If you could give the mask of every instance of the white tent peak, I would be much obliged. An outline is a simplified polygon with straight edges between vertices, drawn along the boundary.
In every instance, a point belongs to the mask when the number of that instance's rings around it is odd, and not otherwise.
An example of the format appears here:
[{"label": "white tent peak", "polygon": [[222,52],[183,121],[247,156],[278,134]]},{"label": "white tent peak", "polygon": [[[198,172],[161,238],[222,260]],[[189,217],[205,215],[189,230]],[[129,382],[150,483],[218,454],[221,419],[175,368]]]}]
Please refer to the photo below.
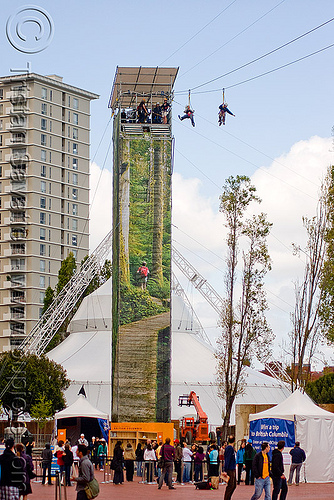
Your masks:
[{"label": "white tent peak", "polygon": [[93,406],[81,393],[77,398],[75,402],[71,405],[63,410],[55,414],[55,418],[56,420],[64,418],[79,417],[96,418],[105,419],[109,420],[109,415],[93,407]]},{"label": "white tent peak", "polygon": [[250,414],[249,420],[256,420],[264,418],[279,418],[287,420],[294,420],[296,415],[315,418],[318,417],[327,418],[334,421],[334,414],[323,409],[316,405],[307,394],[303,393],[297,389],[288,397],[283,401],[270,409],[254,414]]}]

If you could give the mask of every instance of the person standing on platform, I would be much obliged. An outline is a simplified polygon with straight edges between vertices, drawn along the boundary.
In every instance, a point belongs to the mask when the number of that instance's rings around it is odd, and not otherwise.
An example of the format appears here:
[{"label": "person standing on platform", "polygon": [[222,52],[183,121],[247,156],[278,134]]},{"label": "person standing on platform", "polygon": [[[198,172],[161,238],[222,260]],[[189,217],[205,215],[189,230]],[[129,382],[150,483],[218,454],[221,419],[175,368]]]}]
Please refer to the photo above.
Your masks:
[{"label": "person standing on platform", "polygon": [[296,441],[294,447],[291,451],[290,449],[290,454],[292,458],[292,462],[290,466],[288,485],[291,485],[293,480],[294,471],[296,471],[296,476],[295,480],[296,482],[296,486],[299,486],[300,475],[300,471],[303,463],[306,459],[306,455],[304,450],[300,448],[300,442]]},{"label": "person standing on platform", "polygon": [[285,445],[285,441],[281,440],[282,441],[278,441],[277,448],[273,450],[272,457],[272,475],[273,485],[272,500],[277,500],[279,494],[280,492],[280,500],[285,500],[287,495],[288,490],[286,478],[284,474],[283,452]]},{"label": "person standing on platform", "polygon": [[162,119],[163,124],[168,124],[168,116],[170,108],[170,106],[167,99],[168,98],[164,98],[164,99],[163,103],[161,107]]},{"label": "person standing on platform", "polygon": [[231,435],[228,440],[228,445],[225,449],[224,456],[224,470],[228,477],[228,481],[227,486],[225,491],[224,500],[230,500],[236,488],[236,459],[234,446],[235,440],[235,436]]},{"label": "person standing on platform", "polygon": [[270,448],[269,444],[266,442],[261,443],[261,452],[257,453],[254,458],[253,463],[252,472],[254,473],[255,481],[255,491],[251,499],[252,500],[258,500],[261,496],[263,489],[265,492],[265,500],[271,500],[271,494],[270,476],[271,472],[270,467],[270,463],[268,455]]}]

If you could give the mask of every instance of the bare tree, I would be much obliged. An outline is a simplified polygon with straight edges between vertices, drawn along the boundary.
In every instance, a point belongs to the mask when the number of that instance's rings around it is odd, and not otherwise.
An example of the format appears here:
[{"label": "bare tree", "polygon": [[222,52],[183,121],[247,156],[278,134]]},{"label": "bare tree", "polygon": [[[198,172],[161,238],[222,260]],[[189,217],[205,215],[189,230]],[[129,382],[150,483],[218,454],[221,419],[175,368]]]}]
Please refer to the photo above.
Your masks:
[{"label": "bare tree", "polygon": [[[219,339],[216,353],[218,382],[220,396],[225,400],[225,411],[223,425],[223,436],[227,437],[232,407],[236,397],[244,389],[243,368],[255,354],[259,358],[267,357],[269,353],[269,346],[272,339],[272,332],[266,321],[265,312],[268,308],[263,285],[264,275],[272,268],[266,242],[271,225],[266,219],[266,215],[262,213],[246,221],[245,213],[251,201],[261,202],[255,194],[255,187],[251,185],[249,177],[244,176],[228,177],[223,190],[221,200],[220,211],[224,213],[228,230],[227,241],[228,248],[226,277],[225,282],[227,296],[222,314],[222,333]],[[241,293],[237,299],[236,294],[236,285],[239,244],[242,237],[248,242],[248,247],[242,254]]]},{"label": "bare tree", "polygon": [[291,352],[292,356],[291,377],[291,384],[293,391],[297,386],[304,388],[309,378],[312,359],[319,345],[319,341],[325,337],[331,322],[326,320],[321,314],[321,309],[325,310],[326,302],[326,292],[325,281],[333,280],[334,276],[333,272],[329,273],[324,280],[325,259],[328,253],[329,245],[328,237],[329,233],[329,221],[332,216],[330,212],[329,195],[332,184],[330,170],[322,186],[316,214],[313,218],[303,217],[303,224],[307,233],[307,241],[305,249],[293,244],[295,254],[303,253],[306,260],[303,279],[301,283],[295,283],[295,307],[292,315]]}]

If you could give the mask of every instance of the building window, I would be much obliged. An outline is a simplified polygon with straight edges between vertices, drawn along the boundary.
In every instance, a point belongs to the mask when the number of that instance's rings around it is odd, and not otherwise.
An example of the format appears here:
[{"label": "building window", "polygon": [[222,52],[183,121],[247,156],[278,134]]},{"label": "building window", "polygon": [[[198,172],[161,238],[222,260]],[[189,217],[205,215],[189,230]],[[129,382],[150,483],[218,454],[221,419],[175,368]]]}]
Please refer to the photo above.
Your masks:
[{"label": "building window", "polygon": [[78,185],[78,174],[74,173],[73,174],[73,185]]},{"label": "building window", "polygon": [[46,193],[46,183],[45,181],[41,181],[41,191],[42,193]]},{"label": "building window", "polygon": [[76,140],[78,139],[78,128],[73,128],[73,139]]},{"label": "building window", "polygon": [[70,122],[70,111],[68,111],[68,122]]},{"label": "building window", "polygon": [[44,240],[45,242],[46,236],[46,232],[45,228],[40,228],[40,240]]},{"label": "building window", "polygon": [[46,177],[46,167],[45,165],[41,165],[41,175],[42,177]]},{"label": "building window", "polygon": [[[1,118],[0,123],[0,130],[4,129],[3,128],[3,121]],[[0,113],[1,115],[1,111]]]},{"label": "building window", "polygon": [[3,115],[3,104],[0,104],[0,114]]},{"label": "building window", "polygon": [[4,136],[0,135],[0,146],[4,145],[3,144],[3,140],[2,137]]},{"label": "building window", "polygon": [[44,162],[46,161],[46,152],[45,150],[41,150],[41,161]]},{"label": "building window", "polygon": [[47,136],[45,134],[41,134],[41,144],[42,146],[46,146],[47,144]]},{"label": "building window", "polygon": [[77,235],[72,235],[72,246],[77,246]]},{"label": "building window", "polygon": [[71,135],[70,130],[70,126],[68,126],[68,137],[70,138]]},{"label": "building window", "polygon": [[52,200],[53,199],[49,198],[49,210],[53,209],[52,208]]},{"label": "building window", "polygon": [[71,98],[72,97],[68,96],[68,107],[72,106],[71,105]]},{"label": "building window", "polygon": [[42,197],[40,199],[40,208],[45,209],[46,209],[46,198]]},{"label": "building window", "polygon": [[[52,183],[49,183],[49,194],[51,194],[52,190]],[[51,175],[50,176],[51,178]]]},{"label": "building window", "polygon": [[49,155],[49,163],[53,162],[52,161],[52,154],[50,150]]},{"label": "building window", "polygon": [[78,189],[74,188],[72,190],[72,199],[77,200],[78,198]]},{"label": "building window", "polygon": [[52,118],[52,107],[50,104],[50,115]]},{"label": "building window", "polygon": [[77,98],[73,98],[73,108],[77,110],[79,109],[79,102]]},{"label": "building window", "polygon": [[3,100],[3,94],[4,96],[3,92],[3,89],[0,89],[0,99]]},{"label": "building window", "polygon": [[49,131],[52,132],[52,122],[50,119],[49,124]]},{"label": "building window", "polygon": [[77,219],[72,219],[72,229],[73,231],[77,231],[78,229],[78,223]]},{"label": "building window", "polygon": [[52,167],[49,167],[49,176],[50,180],[52,177],[51,172],[52,174]]},{"label": "building window", "polygon": [[78,113],[73,113],[73,123],[74,125],[78,125]]},{"label": "building window", "polygon": [[78,214],[78,206],[77,204],[73,204],[72,207],[72,214],[75,216],[79,215]]},{"label": "building window", "polygon": [[53,99],[53,92],[54,91],[50,90],[50,101],[54,100]]},{"label": "building window", "polygon": [[[49,214],[49,226],[51,226],[51,214]],[[51,238],[51,234],[49,230],[49,241]]]},{"label": "building window", "polygon": [[41,91],[41,95],[42,99],[47,99],[47,90],[46,88],[42,88]]},{"label": "building window", "polygon": [[45,292],[40,292],[40,303],[43,304],[44,302]]},{"label": "building window", "polygon": [[78,145],[77,143],[73,143],[73,154],[78,154]]},{"label": "building window", "polygon": [[42,103],[41,106],[41,114],[46,115],[47,113],[47,105],[46,103]]},{"label": "building window", "polygon": [[77,158],[73,158],[73,164],[72,162],[73,168],[74,170],[78,170],[78,160]]},{"label": "building window", "polygon": [[40,260],[40,272],[45,272],[46,267],[45,262],[45,260]]},{"label": "building window", "polygon": [[41,120],[41,129],[43,130],[47,130],[47,120],[43,118]]},{"label": "building window", "polygon": [[46,254],[46,245],[44,244],[40,244],[40,254],[41,256],[45,256]]},{"label": "building window", "polygon": [[45,226],[46,222],[46,214],[44,212],[40,212],[40,224],[44,224]]},{"label": "building window", "polygon": [[40,288],[45,288],[45,276],[40,276],[40,285],[39,283]]},{"label": "building window", "polygon": [[50,136],[50,142],[49,146],[51,149],[52,145],[52,136]]}]

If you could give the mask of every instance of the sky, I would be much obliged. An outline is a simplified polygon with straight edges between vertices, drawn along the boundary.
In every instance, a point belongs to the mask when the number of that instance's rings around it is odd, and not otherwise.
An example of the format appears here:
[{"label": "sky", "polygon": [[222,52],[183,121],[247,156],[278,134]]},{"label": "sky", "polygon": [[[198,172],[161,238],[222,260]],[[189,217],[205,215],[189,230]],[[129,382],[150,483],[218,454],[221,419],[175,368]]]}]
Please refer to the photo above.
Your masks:
[{"label": "sky", "polygon": [[[11,46],[6,37],[6,20],[26,2],[15,1],[3,3],[0,32],[2,76],[10,74],[10,68],[25,68],[28,60],[34,73],[62,75],[64,82],[101,95],[91,106],[91,249],[95,248],[110,228],[112,151],[110,111],[107,107],[116,66],[166,66],[179,67],[173,106],[173,134],[175,138],[175,151],[173,185],[173,244],[223,296],[225,262],[224,221],[219,209],[219,198],[225,179],[231,175],[249,175],[262,199],[261,209],[273,224],[272,233],[268,241],[273,268],[266,280],[269,306],[268,319],[276,336],[273,358],[285,359],[294,299],[293,282],[302,276],[304,260],[293,255],[291,243],[305,244],[302,216],[314,216],[321,180],[327,168],[334,160],[333,65],[334,47],[321,50],[334,43],[334,21],[327,23],[334,15],[333,0],[256,0],[216,0],[141,1],[74,0],[38,1],[33,3],[47,10],[54,23],[54,35],[50,44],[44,51],[34,54],[21,53]],[[178,275],[208,335],[213,341],[219,334],[216,314],[200,295]],[[195,111],[196,128],[177,119],[187,102],[187,91],[192,88],[191,103]],[[223,88],[230,109],[236,116],[228,116],[226,125],[218,128],[217,115]],[[323,355],[333,364],[333,349],[322,347],[317,367],[321,369]],[[33,36],[35,28],[28,26],[27,37]],[[284,69],[271,71],[288,64]],[[320,29],[313,29],[326,22]]]}]

